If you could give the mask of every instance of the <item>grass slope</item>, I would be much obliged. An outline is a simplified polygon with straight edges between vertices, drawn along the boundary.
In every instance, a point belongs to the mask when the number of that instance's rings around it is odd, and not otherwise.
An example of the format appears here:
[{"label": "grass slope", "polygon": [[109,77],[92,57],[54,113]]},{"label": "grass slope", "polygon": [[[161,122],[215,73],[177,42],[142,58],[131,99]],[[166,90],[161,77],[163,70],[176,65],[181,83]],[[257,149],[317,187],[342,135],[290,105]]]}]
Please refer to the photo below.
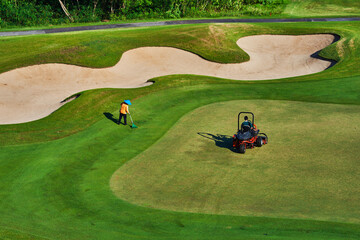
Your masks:
[{"label": "grass slope", "polygon": [[[322,220],[360,223],[360,210],[358,206],[360,195],[358,189],[360,168],[356,156],[360,155],[357,139],[360,133],[360,106],[280,101],[244,100],[215,103],[199,108],[183,117],[165,136],[150,148],[122,166],[113,176],[111,184],[119,197],[132,203],[155,208],[200,213],[313,219]],[[232,136],[237,130],[237,115],[239,111],[254,111],[256,125],[270,137],[270,144],[263,147],[247,151],[244,155],[236,153],[232,147]]]},{"label": "grass slope", "polygon": [[292,0],[286,7],[282,14],[292,17],[335,17],[356,16],[360,16],[360,2],[356,0]]},{"label": "grass slope", "polygon": [[[325,54],[341,58],[340,64],[320,74],[281,81],[244,83],[197,76],[169,76],[155,79],[156,84],[142,89],[101,89],[86,92],[45,119],[25,124],[0,126],[0,234],[1,238],[46,239],[227,239],[262,239],[270,237],[278,239],[356,239],[360,237],[359,225],[355,224],[256,217],[223,216],[165,211],[135,206],[116,198],[109,187],[109,181],[113,173],[123,164],[147,149],[158,140],[185,114],[201,106],[215,102],[244,99],[259,99],[292,100],[360,105],[360,91],[359,71],[356,65],[359,56],[358,41],[358,23],[326,23],[321,24],[280,24],[233,25],[231,29],[223,25],[216,25],[226,32],[224,38],[232,45],[238,36],[254,33],[305,33],[334,32],[344,37],[343,41],[328,49]],[[203,40],[213,39],[208,25],[197,26],[152,29],[111,31],[57,35],[50,39],[46,36],[1,39],[1,53],[7,54],[7,58],[1,58],[1,72],[19,65],[36,64],[39,56],[48,56],[47,61],[56,61],[97,66],[117,62],[120,47],[125,49],[145,44],[137,38],[143,35],[151,38],[145,40],[147,45],[165,43],[173,47],[176,43],[187,44],[194,53],[203,47],[211,58],[216,60],[215,53],[209,50],[215,45],[202,44]],[[139,128],[134,130],[114,124],[119,102],[128,97],[134,100],[132,108],[133,116]],[[65,53],[55,54],[73,45],[82,46],[93,55],[82,59],[72,55],[67,59]],[[42,50],[36,51],[27,48],[25,43],[36,44],[41,41]],[[113,51],[116,55],[104,55],[103,50]],[[181,29],[182,35],[170,33],[175,29]],[[227,51],[223,56],[228,61],[232,60]],[[195,39],[203,33],[207,33],[199,40]],[[53,43],[45,50],[49,41]],[[159,31],[159,41],[155,40]],[[185,42],[177,41],[183,37]]]},{"label": "grass slope", "polygon": [[[247,56],[235,44],[236,40],[242,36],[254,34],[300,34],[323,33],[337,33],[343,38],[319,54],[340,61],[336,66],[315,76],[307,76],[286,81],[316,80],[334,78],[342,78],[360,75],[357,64],[360,60],[359,39],[359,22],[344,23],[250,24],[226,24],[183,26],[108,31],[86,32],[71,34],[62,34],[0,39],[0,72],[23,66],[48,62],[58,62],[82,65],[92,67],[111,66],[117,62],[124,51],[138,46],[169,46],[185,49],[196,53],[209,60],[221,62],[234,62],[246,60]],[[117,108],[119,99],[128,98],[136,98],[163,89],[186,85],[216,83],[216,81],[192,81],[182,80],[177,82],[169,81],[160,83],[157,87],[132,90],[98,90],[94,92],[86,92],[76,100],[76,104],[72,102],[48,117],[39,121],[18,125],[0,126],[0,145],[36,142],[61,138],[82,130],[104,117],[102,112]],[[338,86],[330,91],[350,91],[354,99],[353,83],[338,81]],[[260,88],[265,91],[263,97],[271,97],[276,94],[271,90]],[[72,48],[83,49],[79,52],[68,54]],[[244,92],[248,97],[253,96],[254,92]],[[246,89],[254,85],[243,84]],[[279,93],[280,98],[289,92]],[[294,93],[295,100],[302,100]],[[309,85],[302,87],[306,92]],[[333,98],[337,98],[338,94],[335,94]],[[349,98],[347,95],[340,98]],[[320,94],[328,94],[327,91]],[[291,95],[286,99],[292,99]],[[300,94],[307,94],[305,91]]]}]

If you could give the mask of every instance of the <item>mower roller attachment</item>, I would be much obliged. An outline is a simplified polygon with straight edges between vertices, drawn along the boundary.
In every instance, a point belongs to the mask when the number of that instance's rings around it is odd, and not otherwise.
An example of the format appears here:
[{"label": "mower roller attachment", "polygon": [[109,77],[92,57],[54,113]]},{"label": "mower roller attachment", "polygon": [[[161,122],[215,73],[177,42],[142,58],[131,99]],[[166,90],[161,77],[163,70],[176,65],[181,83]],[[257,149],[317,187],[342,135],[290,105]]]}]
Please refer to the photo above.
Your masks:
[{"label": "mower roller attachment", "polygon": [[[245,153],[246,149],[251,149],[255,147],[260,147],[268,143],[268,136],[264,133],[259,133],[259,131],[254,123],[254,114],[251,112],[240,112],[238,115],[238,127],[237,132],[233,137],[233,147],[240,153]],[[249,125],[240,125],[240,115],[244,114],[243,115],[247,114],[252,115],[252,126],[250,129]]]}]

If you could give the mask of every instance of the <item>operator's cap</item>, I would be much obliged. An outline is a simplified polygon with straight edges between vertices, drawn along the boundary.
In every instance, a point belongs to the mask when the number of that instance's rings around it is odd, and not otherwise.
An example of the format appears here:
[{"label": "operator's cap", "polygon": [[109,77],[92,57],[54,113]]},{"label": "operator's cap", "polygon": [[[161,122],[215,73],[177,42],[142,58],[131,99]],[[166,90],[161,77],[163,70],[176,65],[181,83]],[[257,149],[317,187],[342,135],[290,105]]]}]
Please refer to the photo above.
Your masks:
[{"label": "operator's cap", "polygon": [[125,103],[129,105],[131,105],[131,104],[130,100],[124,100]]}]

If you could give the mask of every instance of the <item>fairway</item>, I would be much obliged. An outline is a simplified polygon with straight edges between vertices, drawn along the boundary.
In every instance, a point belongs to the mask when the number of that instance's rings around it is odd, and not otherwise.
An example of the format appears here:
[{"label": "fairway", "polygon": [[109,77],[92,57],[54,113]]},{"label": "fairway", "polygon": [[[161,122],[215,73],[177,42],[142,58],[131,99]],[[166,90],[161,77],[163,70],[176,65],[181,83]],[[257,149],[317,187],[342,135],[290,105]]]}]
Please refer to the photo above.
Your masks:
[{"label": "fairway", "polygon": [[[360,168],[356,157],[360,155],[357,138],[360,134],[360,106],[355,106],[279,101],[249,100],[216,103],[199,108],[186,115],[161,139],[150,148],[121,167],[112,177],[111,186],[117,196],[132,203],[154,208],[202,213],[291,218],[303,218],[321,220],[360,223],[360,194],[359,190],[360,176]],[[245,154],[236,153],[232,147],[232,136],[237,130],[237,115],[239,111],[252,111],[255,115],[255,123],[261,131],[268,134],[271,143],[260,148],[248,149]]]}]

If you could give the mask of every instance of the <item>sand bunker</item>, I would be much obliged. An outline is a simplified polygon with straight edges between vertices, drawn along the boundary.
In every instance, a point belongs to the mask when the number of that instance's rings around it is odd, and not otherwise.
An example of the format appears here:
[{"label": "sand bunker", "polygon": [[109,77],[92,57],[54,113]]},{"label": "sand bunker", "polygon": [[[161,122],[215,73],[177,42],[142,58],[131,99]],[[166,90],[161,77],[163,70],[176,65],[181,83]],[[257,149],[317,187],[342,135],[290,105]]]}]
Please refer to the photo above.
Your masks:
[{"label": "sand bunker", "polygon": [[263,35],[244,37],[237,41],[238,46],[248,53],[250,57],[250,61],[238,64],[220,64],[207,61],[196,55],[182,50],[166,47],[146,47],[134,49],[124,53],[120,61],[113,67],[101,69],[94,69],[62,64],[45,64],[21,68],[0,74],[0,124],[9,124],[27,122],[43,118],[57,109],[62,105],[61,101],[73,94],[85,90],[99,88],[134,88],[148,85],[147,80],[155,77],[173,74],[189,74],[204,75],[237,80],[262,80],[284,78],[310,74],[322,71],[330,66],[331,62],[314,58],[310,56],[334,42],[335,36],[328,34],[319,35],[290,36],[276,35]]}]

